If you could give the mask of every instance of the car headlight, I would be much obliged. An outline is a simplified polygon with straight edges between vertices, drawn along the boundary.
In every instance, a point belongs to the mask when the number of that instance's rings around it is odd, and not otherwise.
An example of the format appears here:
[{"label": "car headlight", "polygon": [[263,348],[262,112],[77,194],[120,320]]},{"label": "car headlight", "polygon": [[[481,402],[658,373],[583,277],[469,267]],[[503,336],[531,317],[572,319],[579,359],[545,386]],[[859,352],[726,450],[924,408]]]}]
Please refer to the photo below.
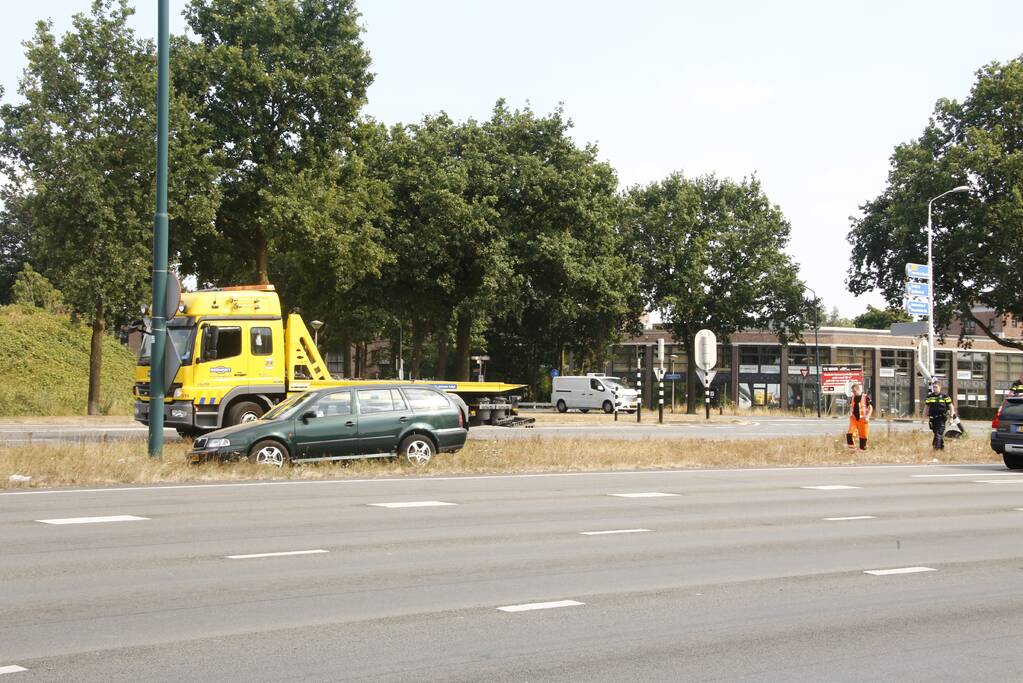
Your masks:
[{"label": "car headlight", "polygon": [[218,438],[214,439],[210,439],[207,443],[207,448],[220,448],[230,446],[230,440],[225,438]]}]

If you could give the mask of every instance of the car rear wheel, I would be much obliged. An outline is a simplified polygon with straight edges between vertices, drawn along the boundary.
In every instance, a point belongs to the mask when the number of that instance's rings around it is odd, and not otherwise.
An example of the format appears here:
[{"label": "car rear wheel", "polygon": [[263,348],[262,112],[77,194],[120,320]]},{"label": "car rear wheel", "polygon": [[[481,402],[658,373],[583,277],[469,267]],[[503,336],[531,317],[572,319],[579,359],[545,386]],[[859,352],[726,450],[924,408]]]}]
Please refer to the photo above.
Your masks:
[{"label": "car rear wheel", "polygon": [[427,464],[434,454],[435,450],[433,443],[428,436],[420,434],[412,434],[403,439],[399,448],[399,458],[403,459],[414,466],[423,466]]},{"label": "car rear wheel", "polygon": [[613,405],[610,400],[605,400],[602,405],[603,412],[607,414],[611,414],[614,409]]},{"label": "car rear wheel", "polygon": [[252,464],[275,466],[280,468],[290,461],[290,455],[287,448],[279,442],[267,439],[258,442],[250,449],[249,456],[249,460]]},{"label": "car rear wheel", "polygon": [[559,413],[567,413],[567,405],[564,400],[558,400],[556,404],[556,408]]},{"label": "car rear wheel", "polygon": [[1003,460],[1006,468],[1016,470],[1023,469],[1023,456],[1016,454],[1003,453]]},{"label": "car rear wheel", "polygon": [[248,401],[241,401],[231,406],[228,412],[225,426],[231,426],[244,423],[256,421],[264,414],[265,410],[262,406],[254,402]]}]

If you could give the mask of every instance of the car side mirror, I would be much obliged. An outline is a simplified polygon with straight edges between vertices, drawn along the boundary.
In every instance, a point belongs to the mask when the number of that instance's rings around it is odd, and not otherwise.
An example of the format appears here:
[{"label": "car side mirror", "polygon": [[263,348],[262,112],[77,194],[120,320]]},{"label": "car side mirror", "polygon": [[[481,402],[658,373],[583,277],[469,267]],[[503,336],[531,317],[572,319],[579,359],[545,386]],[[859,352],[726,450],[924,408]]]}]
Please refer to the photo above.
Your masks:
[{"label": "car side mirror", "polygon": [[317,417],[316,411],[310,410],[305,412],[301,415],[301,419],[303,423],[307,423],[309,419]]}]

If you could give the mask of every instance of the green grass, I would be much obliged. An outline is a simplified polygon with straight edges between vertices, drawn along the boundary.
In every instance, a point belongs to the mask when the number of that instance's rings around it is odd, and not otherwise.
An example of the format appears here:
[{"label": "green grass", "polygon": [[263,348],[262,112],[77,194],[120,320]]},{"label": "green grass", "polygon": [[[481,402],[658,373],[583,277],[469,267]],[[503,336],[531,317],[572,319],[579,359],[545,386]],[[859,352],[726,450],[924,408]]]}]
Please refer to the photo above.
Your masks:
[{"label": "green grass", "polygon": [[[0,307],[0,416],[47,415],[85,415],[87,405],[90,339],[91,331],[89,327],[72,323],[67,316],[54,314],[41,309],[18,305]],[[101,409],[104,414],[129,415],[133,408],[132,388],[135,360],[133,354],[112,336],[104,338],[101,384]]]}]

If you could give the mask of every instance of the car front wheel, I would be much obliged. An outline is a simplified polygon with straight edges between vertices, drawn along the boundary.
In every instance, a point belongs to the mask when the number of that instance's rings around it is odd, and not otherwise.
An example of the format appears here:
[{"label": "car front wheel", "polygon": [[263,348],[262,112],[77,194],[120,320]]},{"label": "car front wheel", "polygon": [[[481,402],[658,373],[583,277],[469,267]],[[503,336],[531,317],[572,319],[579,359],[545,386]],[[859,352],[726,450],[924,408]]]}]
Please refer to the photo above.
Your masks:
[{"label": "car front wheel", "polygon": [[405,438],[401,443],[399,447],[399,457],[411,464],[415,466],[424,466],[429,462],[434,454],[435,449],[433,444],[429,437],[419,434],[412,434]]},{"label": "car front wheel", "polygon": [[283,467],[290,459],[290,455],[287,448],[279,442],[272,440],[263,440],[255,444],[251,449],[249,453],[249,460],[252,464],[275,466],[279,468]]}]

